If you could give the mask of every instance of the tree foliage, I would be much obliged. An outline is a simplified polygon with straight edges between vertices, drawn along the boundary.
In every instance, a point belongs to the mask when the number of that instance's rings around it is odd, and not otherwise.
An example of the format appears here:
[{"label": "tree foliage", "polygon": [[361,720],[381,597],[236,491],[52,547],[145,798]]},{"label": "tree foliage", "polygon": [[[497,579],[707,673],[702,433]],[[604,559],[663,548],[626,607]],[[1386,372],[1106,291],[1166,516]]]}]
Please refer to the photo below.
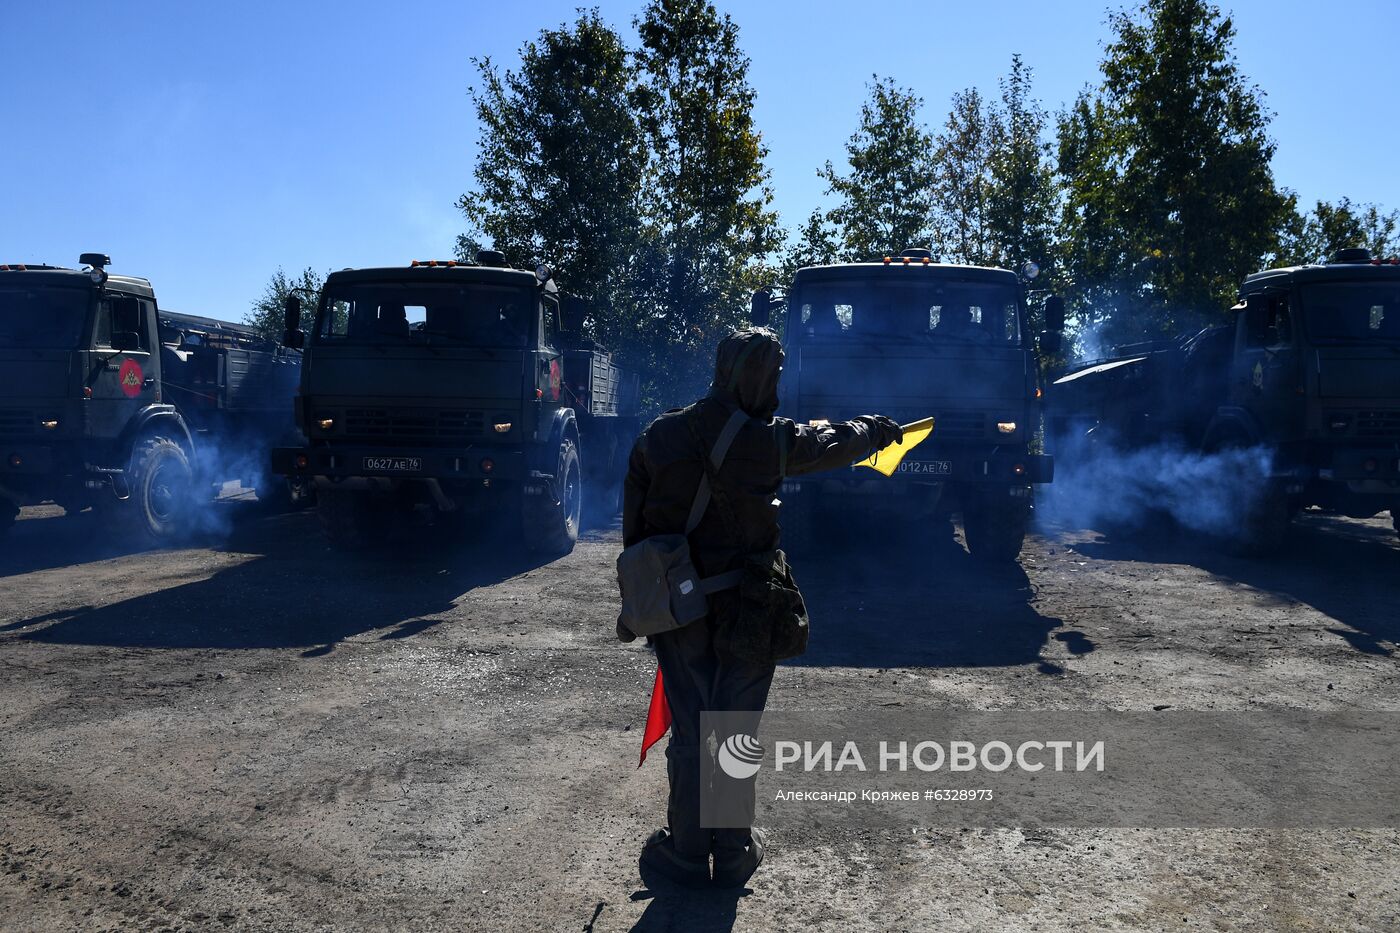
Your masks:
[{"label": "tree foliage", "polygon": [[764,260],[782,243],[765,161],[768,152],[752,120],[755,92],[748,79],[749,60],[739,47],[737,25],[707,0],[653,0],[638,17],[641,121],[651,149],[645,241],[636,277],[642,302],[638,319],[652,371],[667,374],[671,390],[680,398],[707,383],[716,344],[747,315],[747,293],[768,279]]},{"label": "tree foliage", "polygon": [[1285,232],[1279,260],[1286,264],[1300,264],[1324,262],[1339,249],[1350,247],[1368,247],[1374,256],[1387,257],[1400,250],[1400,211],[1384,212],[1374,204],[1354,204],[1346,197],[1334,204],[1319,200],[1308,214],[1295,215]]},{"label": "tree foliage", "polygon": [[977,265],[996,264],[996,250],[991,233],[987,211],[992,181],[990,174],[991,148],[999,135],[995,128],[995,115],[990,111],[978,89],[967,89],[953,95],[949,113],[937,137],[933,173],[937,210],[934,222],[936,247],[944,260]]},{"label": "tree foliage", "polygon": [[1105,46],[1100,87],[1081,96],[1059,122],[1059,167],[1067,190],[1062,222],[1067,272],[1073,280],[1076,308],[1086,323],[1103,325],[1110,342],[1176,331],[1208,320],[1229,306],[1241,279],[1278,250],[1279,233],[1292,210],[1291,197],[1276,186],[1270,166],[1274,145],[1267,135],[1269,119],[1261,92],[1241,74],[1233,53],[1234,23],[1206,0],[1150,0],[1137,9],[1110,14],[1114,39]]},{"label": "tree foliage", "polygon": [[[595,314],[593,325],[602,339],[611,341],[628,331],[631,262],[642,235],[642,186],[649,167],[646,142],[635,111],[639,92],[636,64],[621,37],[602,21],[597,10],[580,11],[576,22],[545,31],[521,48],[519,70],[501,72],[490,59],[473,59],[483,83],[470,94],[483,133],[474,173],[476,186],[457,202],[474,229],[495,244],[513,265],[528,269],[543,260],[558,268],[560,285],[589,301]],[[459,237],[459,252],[465,260],[476,250],[475,237]]]},{"label": "tree foliage", "polygon": [[287,296],[295,293],[302,299],[301,329],[311,330],[317,301],[325,280],[324,276],[307,267],[296,277],[288,276],[281,266],[272,275],[262,295],[254,301],[250,310],[245,316],[243,323],[252,327],[268,339],[280,343],[284,335],[284,307]]},{"label": "tree foliage", "polygon": [[817,173],[828,184],[826,195],[837,197],[837,204],[823,218],[836,231],[829,236],[813,216],[804,231],[808,247],[819,254],[832,239],[839,245],[836,255],[848,261],[868,261],[884,255],[896,255],[906,247],[928,245],[931,238],[930,224],[933,208],[933,140],[918,118],[923,101],[909,89],[899,87],[892,79],[875,76],[868,86],[871,95],[862,106],[857,129],[845,144],[849,174],[840,174],[829,160]]},{"label": "tree foliage", "polygon": [[746,314],[748,291],[772,276],[763,263],[781,242],[762,142],[751,115],[755,92],[747,78],[749,62],[739,46],[737,26],[706,0],[653,0],[635,21],[639,44],[633,49],[592,10],[522,46],[519,69],[502,73],[489,59],[475,60],[483,83],[471,93],[483,136],[474,171],[475,186],[458,201],[472,229],[459,239],[459,253],[488,240],[513,264],[529,268],[540,257],[558,265],[560,286],[590,300],[594,335],[648,372],[650,401],[665,405],[705,385],[715,344]]}]

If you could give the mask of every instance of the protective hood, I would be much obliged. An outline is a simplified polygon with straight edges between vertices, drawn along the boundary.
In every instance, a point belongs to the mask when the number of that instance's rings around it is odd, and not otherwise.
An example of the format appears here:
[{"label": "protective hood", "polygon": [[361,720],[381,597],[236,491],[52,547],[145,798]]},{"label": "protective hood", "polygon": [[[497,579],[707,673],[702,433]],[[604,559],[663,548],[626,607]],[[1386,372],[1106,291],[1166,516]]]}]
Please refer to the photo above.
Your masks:
[{"label": "protective hood", "polygon": [[717,353],[715,376],[711,388],[711,396],[734,402],[750,416],[770,420],[778,408],[778,386],[783,360],[782,344],[774,333],[763,327],[736,331],[721,341]]}]

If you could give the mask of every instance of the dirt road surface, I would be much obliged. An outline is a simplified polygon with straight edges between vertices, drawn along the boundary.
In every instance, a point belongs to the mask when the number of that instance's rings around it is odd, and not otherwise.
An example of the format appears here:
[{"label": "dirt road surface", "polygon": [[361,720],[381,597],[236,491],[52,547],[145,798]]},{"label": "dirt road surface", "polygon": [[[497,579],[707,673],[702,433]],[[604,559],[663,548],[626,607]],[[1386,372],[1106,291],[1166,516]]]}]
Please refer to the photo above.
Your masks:
[{"label": "dirt road surface", "polygon": [[[323,546],[313,513],[266,515],[249,502],[221,501],[230,532],[198,548],[133,553],[82,518],[29,509],[0,550],[0,922],[4,930],[514,931],[738,930],[1400,930],[1400,833],[1393,831],[1117,830],[958,830],[888,833],[841,826],[771,826],[769,859],[748,891],[725,894],[647,890],[636,876],[638,844],[663,818],[664,759],[634,767],[654,661],[644,646],[614,641],[616,530],[590,533],[571,556],[542,566],[504,556],[497,548],[410,536],[379,555],[344,559]],[[1400,709],[1400,549],[1388,522],[1311,517],[1284,558],[1264,563],[1219,556],[1176,538],[1138,547],[1091,532],[1044,528],[1027,544],[1021,568],[990,570],[971,561],[947,527],[895,548],[874,529],[844,528],[839,555],[794,560],[815,619],[812,652],[778,671],[773,703],[977,709]]]}]

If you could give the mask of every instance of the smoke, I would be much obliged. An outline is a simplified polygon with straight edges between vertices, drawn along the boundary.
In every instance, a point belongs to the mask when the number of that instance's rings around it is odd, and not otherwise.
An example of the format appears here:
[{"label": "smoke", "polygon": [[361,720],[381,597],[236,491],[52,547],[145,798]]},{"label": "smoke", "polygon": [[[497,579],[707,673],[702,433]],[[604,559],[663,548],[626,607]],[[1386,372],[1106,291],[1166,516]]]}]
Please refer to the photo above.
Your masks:
[{"label": "smoke", "polygon": [[1164,516],[1183,529],[1218,537],[1232,536],[1265,493],[1272,467],[1273,453],[1265,447],[1237,448],[1206,454],[1175,443],[1160,443],[1127,451],[1106,440],[1080,437],[1056,445],[1056,477],[1038,507],[1043,517],[1067,526],[1096,529],[1142,530],[1151,528]]}]

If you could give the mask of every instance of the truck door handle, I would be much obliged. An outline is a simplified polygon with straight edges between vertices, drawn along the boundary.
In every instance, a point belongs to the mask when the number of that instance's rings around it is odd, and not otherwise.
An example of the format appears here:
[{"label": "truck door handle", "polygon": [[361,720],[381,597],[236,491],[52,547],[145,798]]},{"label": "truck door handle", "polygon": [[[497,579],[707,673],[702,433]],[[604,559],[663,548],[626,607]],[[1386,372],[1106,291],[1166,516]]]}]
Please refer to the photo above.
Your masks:
[{"label": "truck door handle", "polygon": [[144,388],[150,388],[154,386],[155,382],[154,377],[146,377],[142,384]]}]

